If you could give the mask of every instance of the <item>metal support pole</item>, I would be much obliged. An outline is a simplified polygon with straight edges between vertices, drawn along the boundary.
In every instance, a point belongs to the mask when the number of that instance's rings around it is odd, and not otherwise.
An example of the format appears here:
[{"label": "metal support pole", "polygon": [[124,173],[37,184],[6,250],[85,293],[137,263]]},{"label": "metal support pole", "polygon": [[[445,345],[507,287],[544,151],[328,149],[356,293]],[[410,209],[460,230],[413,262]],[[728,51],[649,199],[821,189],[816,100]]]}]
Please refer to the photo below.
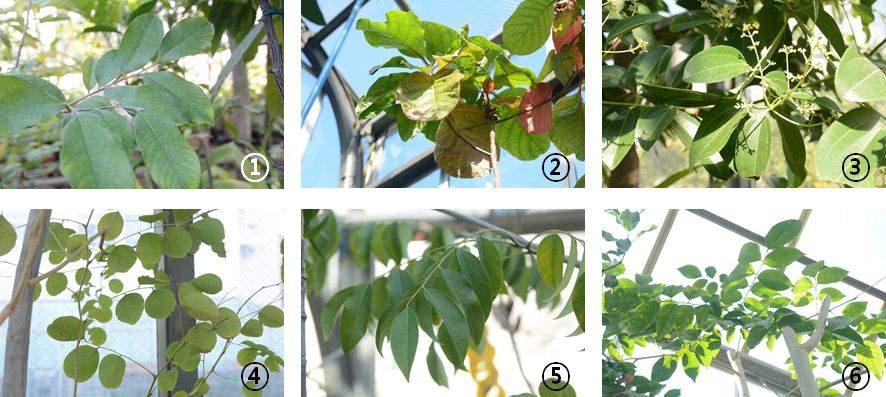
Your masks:
[{"label": "metal support pole", "polygon": [[[164,320],[157,320],[157,354],[158,372],[171,369],[172,365],[165,367],[158,367],[167,362],[166,350],[167,346],[184,338],[188,330],[196,324],[196,320],[188,315],[182,308],[179,301],[172,314]],[[177,300],[179,287],[182,283],[193,280],[195,275],[194,264],[194,257],[191,253],[179,259],[163,256],[160,265],[162,270],[168,274],[170,287]],[[190,391],[197,382],[198,375],[196,371],[186,372],[179,371],[179,375],[174,389]],[[167,210],[168,216],[166,223],[171,224],[175,222],[173,217],[172,210]],[[160,232],[164,231],[166,226],[158,226]],[[169,397],[174,394],[170,391],[164,394]]]},{"label": "metal support pole", "polygon": [[[13,310],[8,320],[3,379],[3,394],[12,397],[26,396],[31,326],[31,317],[33,306],[33,294],[34,288],[26,288],[19,298],[17,306]],[[38,276],[43,250],[44,240],[51,214],[51,210],[31,210],[21,250],[19,263],[16,272],[13,294],[16,290],[15,286],[22,285],[29,279]]]},{"label": "metal support pole", "polygon": [[643,275],[651,275],[671,230],[679,210],[669,210],[666,216],[653,247],[642,272]]},{"label": "metal support pole", "polygon": [[[694,209],[689,209],[688,211],[700,217],[743,237],[758,244],[764,245],[766,241],[764,237],[706,210]],[[847,275],[841,282],[886,302],[886,292],[853,277]],[[819,262],[804,255],[797,261],[804,265],[811,265]]]}]

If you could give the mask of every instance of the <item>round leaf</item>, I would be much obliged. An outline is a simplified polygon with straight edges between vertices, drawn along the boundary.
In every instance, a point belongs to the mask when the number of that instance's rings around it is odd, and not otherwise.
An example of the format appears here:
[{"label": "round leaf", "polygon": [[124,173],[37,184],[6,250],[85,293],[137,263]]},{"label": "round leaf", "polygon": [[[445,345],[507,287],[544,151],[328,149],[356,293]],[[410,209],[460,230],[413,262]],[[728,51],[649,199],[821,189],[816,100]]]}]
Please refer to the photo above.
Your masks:
[{"label": "round leaf", "polygon": [[267,305],[260,311],[258,317],[262,324],[267,327],[274,328],[278,328],[284,326],[284,314],[283,310],[275,306],[271,305]]},{"label": "round leaf", "polygon": [[124,359],[120,356],[115,354],[107,354],[101,361],[99,368],[99,378],[102,385],[108,389],[116,389],[121,385],[126,367]]},{"label": "round leaf", "polygon": [[216,330],[217,336],[227,339],[231,339],[239,335],[241,327],[240,320],[236,312],[228,308],[220,308],[219,311],[220,314],[218,319],[212,321],[212,325]]},{"label": "round leaf", "polygon": [[79,383],[81,383],[91,378],[96,371],[99,363],[99,353],[95,347],[85,345],[81,345],[69,352],[65,358],[63,364],[63,371],[67,377],[72,379]]},{"label": "round leaf", "polygon": [[147,298],[144,305],[146,314],[152,318],[157,319],[165,319],[174,311],[175,305],[175,296],[170,290],[163,288],[165,289],[155,289]]},{"label": "round leaf", "polygon": [[116,304],[115,313],[120,321],[129,324],[136,324],[141,317],[144,308],[144,301],[141,295],[137,293],[128,293]]},{"label": "round leaf", "polygon": [[184,258],[190,251],[192,244],[192,240],[190,234],[183,228],[176,225],[165,230],[162,237],[163,250],[170,258]]},{"label": "round leaf", "polygon": [[163,239],[159,234],[153,233],[144,233],[139,238],[136,247],[136,254],[145,269],[149,269],[154,268],[159,262],[163,254]]}]

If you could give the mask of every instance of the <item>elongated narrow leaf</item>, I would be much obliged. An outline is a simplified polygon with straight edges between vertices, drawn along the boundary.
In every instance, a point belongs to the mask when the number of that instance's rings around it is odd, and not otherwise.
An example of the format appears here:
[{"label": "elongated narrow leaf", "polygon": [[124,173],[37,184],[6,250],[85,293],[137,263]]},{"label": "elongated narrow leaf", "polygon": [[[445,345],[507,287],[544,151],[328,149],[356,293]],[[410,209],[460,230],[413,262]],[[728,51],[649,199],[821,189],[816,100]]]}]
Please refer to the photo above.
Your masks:
[{"label": "elongated narrow leaf", "polygon": [[665,18],[662,15],[651,13],[639,14],[624,18],[618,21],[609,32],[606,40],[609,44],[615,39],[644,25],[652,24]]},{"label": "elongated narrow leaf", "polygon": [[503,266],[500,253],[494,244],[489,240],[481,236],[477,238],[477,247],[480,259],[489,277],[493,300],[504,288],[503,281]]},{"label": "elongated narrow leaf", "polygon": [[456,261],[458,265],[459,270],[475,293],[486,317],[491,313],[492,306],[492,302],[498,291],[493,288],[492,279],[485,266],[481,263],[479,259],[470,252],[464,249],[458,249],[455,254]]},{"label": "elongated narrow leaf", "polygon": [[703,107],[717,104],[726,98],[719,95],[677,88],[668,87],[645,83],[640,83],[643,89],[645,97],[655,104],[691,107]]},{"label": "elongated narrow leaf", "polygon": [[194,149],[187,143],[181,133],[172,121],[162,115],[148,112],[139,112],[135,118],[136,139],[151,177],[161,188],[198,188],[200,183],[200,164]]},{"label": "elongated narrow leaf", "polygon": [[390,334],[391,347],[395,361],[408,382],[409,379],[416,352],[418,340],[418,330],[416,314],[410,308],[400,313],[393,322]]},{"label": "elongated narrow leaf", "polygon": [[20,75],[0,75],[0,139],[5,138],[27,127],[41,123],[59,114],[65,103],[65,98],[59,89],[49,82],[35,77]]},{"label": "elongated narrow leaf", "polygon": [[585,274],[583,271],[577,279],[571,298],[572,309],[575,315],[581,329],[585,331]]},{"label": "elongated narrow leaf", "polygon": [[174,61],[186,56],[200,53],[209,47],[215,32],[214,26],[205,18],[201,17],[192,17],[180,21],[175,24],[163,38],[158,53],[158,61],[163,62]]},{"label": "elongated narrow leaf", "polygon": [[345,301],[341,318],[340,331],[340,340],[342,348],[346,353],[351,351],[359,342],[365,333],[371,313],[371,307],[372,291],[369,284],[362,284],[355,287]]},{"label": "elongated narrow leaf", "polygon": [[735,167],[737,172],[742,176],[748,178],[759,178],[765,170],[768,163],[771,152],[771,139],[772,129],[770,123],[770,119],[764,115],[752,117],[746,121],[739,133],[736,148]]},{"label": "elongated narrow leaf", "polygon": [[62,173],[66,177],[73,188],[134,188],[136,183],[135,176],[121,142],[115,135],[104,127],[100,115],[89,112],[78,112],[68,123],[62,132],[63,147],[60,154],[61,160],[60,168]]},{"label": "elongated narrow leaf", "polygon": [[439,342],[446,356],[453,365],[459,369],[464,369],[464,360],[467,352],[469,335],[469,331],[464,314],[448,296],[442,292],[432,289],[426,289],[423,294],[433,306],[442,319],[439,334]]},{"label": "elongated narrow leaf", "polygon": [[441,269],[442,277],[449,291],[456,301],[462,308],[467,318],[467,323],[472,340],[478,345],[482,340],[486,317],[477,296],[468,284],[466,280],[458,272],[448,269]]},{"label": "elongated narrow leaf", "polygon": [[636,133],[640,148],[645,152],[650,151],[668,125],[672,122],[676,113],[676,108],[665,106],[656,106],[641,113],[636,125]]},{"label": "elongated narrow leaf", "polygon": [[886,99],[886,74],[876,65],[859,52],[858,46],[852,45],[846,50],[841,59],[835,75],[835,87],[838,95],[846,100],[854,102],[872,102]]},{"label": "elongated narrow leaf", "polygon": [[436,352],[433,342],[429,347],[428,354],[426,358],[426,363],[429,373],[436,384],[444,387],[448,387],[448,378],[442,362]]},{"label": "elongated narrow leaf", "polygon": [[671,32],[679,32],[703,25],[712,24],[717,21],[707,12],[699,12],[697,13],[689,13],[681,14],[674,18],[671,24],[670,29]]},{"label": "elongated narrow leaf", "polygon": [[800,232],[802,228],[802,223],[798,220],[787,220],[775,224],[767,233],[765,237],[765,243],[768,248],[773,249],[782,247],[793,241]]},{"label": "elongated narrow leaf", "polygon": [[690,167],[702,161],[719,152],[728,142],[730,138],[734,133],[742,120],[747,116],[747,109],[735,109],[733,102],[724,102],[714,107],[703,119],[692,142],[689,155],[689,163]]},{"label": "elongated narrow leaf", "polygon": [[722,81],[736,77],[745,73],[750,68],[740,51],[733,47],[720,45],[705,50],[697,54],[690,59],[686,65],[683,75],[683,80],[688,83],[713,83]]},{"label": "elongated narrow leaf", "polygon": [[526,55],[533,53],[544,45],[551,33],[554,17],[554,1],[548,0],[524,0],[503,25],[503,46],[513,54]]},{"label": "elongated narrow leaf", "polygon": [[604,146],[602,156],[603,163],[610,170],[615,169],[627,155],[630,151],[634,144],[636,131],[635,130],[638,115],[638,111],[631,109],[624,116],[613,120],[604,120],[603,131]]},{"label": "elongated narrow leaf", "polygon": [[[785,120],[779,117],[774,117],[777,126],[781,137],[782,147],[789,171],[789,179],[791,186],[796,187],[800,186],[807,177],[806,162],[806,143],[802,134],[796,125]],[[776,110],[783,114],[783,107]]]}]

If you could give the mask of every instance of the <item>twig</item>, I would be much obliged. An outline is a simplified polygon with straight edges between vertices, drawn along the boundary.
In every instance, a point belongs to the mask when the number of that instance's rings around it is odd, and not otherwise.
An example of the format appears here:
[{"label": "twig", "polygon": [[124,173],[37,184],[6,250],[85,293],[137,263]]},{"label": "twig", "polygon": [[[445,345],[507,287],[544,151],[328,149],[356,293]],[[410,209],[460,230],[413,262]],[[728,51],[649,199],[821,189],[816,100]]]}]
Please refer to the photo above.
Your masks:
[{"label": "twig", "polygon": [[490,131],[490,162],[492,170],[494,177],[494,188],[501,188],[501,182],[498,164],[497,157],[496,143],[495,134],[495,130],[493,127]]},{"label": "twig", "polygon": [[274,10],[271,6],[268,0],[259,0],[259,5],[263,13],[262,20],[266,30],[268,39],[268,50],[271,60],[271,64],[269,68],[270,73],[274,75],[278,90],[282,99],[284,96],[284,80],[283,57],[280,50],[280,46],[277,37],[276,29],[273,20]]},{"label": "twig", "polygon": [[28,28],[29,28],[30,15],[32,7],[33,0],[29,0],[25,18],[25,23],[24,28],[22,34],[22,39],[18,47],[14,69],[18,68],[20,65],[21,56],[25,40],[26,40]]}]

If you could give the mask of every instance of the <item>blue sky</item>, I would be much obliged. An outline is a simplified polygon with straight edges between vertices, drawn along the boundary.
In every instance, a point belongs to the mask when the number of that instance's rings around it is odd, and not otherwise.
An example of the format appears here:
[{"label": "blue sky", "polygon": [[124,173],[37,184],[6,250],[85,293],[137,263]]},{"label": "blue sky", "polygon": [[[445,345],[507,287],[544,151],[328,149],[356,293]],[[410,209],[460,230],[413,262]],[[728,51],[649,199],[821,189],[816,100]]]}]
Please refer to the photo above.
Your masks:
[{"label": "blue sky", "polygon": [[[521,0],[498,0],[494,2],[467,0],[410,0],[410,4],[419,18],[444,24],[457,29],[466,24],[470,25],[472,35],[489,36],[497,32]],[[336,187],[338,182],[340,155],[335,119],[329,103],[325,101],[323,111],[304,156],[301,175],[303,187]],[[380,72],[373,77],[368,74],[369,69],[397,54],[394,50],[372,48],[365,43],[361,32],[355,30],[348,37],[336,65],[358,95],[363,95],[375,79],[384,74]],[[553,183],[544,178],[541,171],[542,156],[534,161],[518,161],[503,150],[500,165],[503,187],[565,187],[564,183]],[[405,143],[394,134],[386,143],[384,164],[380,175],[387,175],[394,169],[431,147],[432,143],[420,135]],[[369,0],[360,13],[360,17],[383,21],[385,12],[398,8],[393,0]],[[537,71],[541,68],[546,53],[544,48],[529,56],[513,57],[516,62]],[[319,3],[327,20],[338,14],[350,1],[346,0],[327,0]],[[491,177],[472,180],[451,178],[452,187],[484,187],[491,184]],[[301,98],[303,102],[314,86],[316,78],[302,70]],[[434,172],[413,187],[436,187],[440,179],[440,172]],[[330,52],[341,32],[336,32],[324,42],[324,47]],[[584,163],[580,162],[578,167],[583,171]],[[556,152],[552,144],[549,153]],[[317,26],[309,26],[313,30],[317,30]]]}]

